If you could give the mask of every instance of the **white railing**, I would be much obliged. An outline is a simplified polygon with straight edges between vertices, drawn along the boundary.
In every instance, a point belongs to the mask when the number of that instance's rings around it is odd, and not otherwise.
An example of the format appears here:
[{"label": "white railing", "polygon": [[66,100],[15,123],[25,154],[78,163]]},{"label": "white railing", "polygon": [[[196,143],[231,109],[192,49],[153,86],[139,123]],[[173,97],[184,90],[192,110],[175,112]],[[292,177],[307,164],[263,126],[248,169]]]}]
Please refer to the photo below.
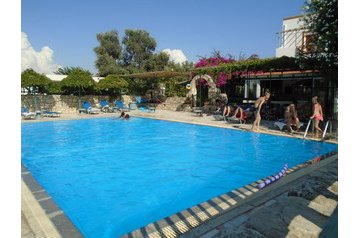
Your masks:
[{"label": "white railing", "polygon": [[[332,125],[330,124],[330,120],[327,120],[325,126],[322,136],[322,138],[320,139],[324,140],[326,135],[329,124],[330,125],[332,130]],[[310,119],[307,125],[303,138],[304,140],[307,136],[307,134],[312,121],[312,119]],[[313,130],[314,130],[313,126],[312,129]]]},{"label": "white railing", "polygon": [[298,47],[302,47],[303,43],[303,36],[304,28],[296,28],[294,29],[282,31],[277,33],[279,38],[279,47],[282,48]]}]

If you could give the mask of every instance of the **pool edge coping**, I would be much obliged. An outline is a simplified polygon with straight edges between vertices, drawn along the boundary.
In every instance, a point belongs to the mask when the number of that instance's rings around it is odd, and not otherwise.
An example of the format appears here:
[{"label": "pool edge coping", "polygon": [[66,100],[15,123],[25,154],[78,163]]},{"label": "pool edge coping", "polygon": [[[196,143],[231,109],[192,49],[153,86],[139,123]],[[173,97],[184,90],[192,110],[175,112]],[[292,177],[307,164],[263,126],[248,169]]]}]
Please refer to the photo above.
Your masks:
[{"label": "pool edge coping", "polygon": [[56,237],[60,238],[65,237],[82,238],[84,237],[79,230],[52,198],[38,181],[33,176],[21,161],[21,209],[33,233],[38,237]]},{"label": "pool edge coping", "polygon": [[[255,187],[267,179],[272,178],[275,174],[271,175],[230,191],[188,208],[139,228],[121,236],[121,238],[130,238],[151,237],[155,238],[166,237],[197,237],[199,234],[191,235],[190,233],[195,232],[196,229],[219,218],[219,217],[224,216],[235,210],[240,209],[244,212],[252,209],[252,206],[248,205],[251,201],[261,198],[264,195],[277,193],[279,189],[283,187],[287,184],[295,181],[306,175],[310,172],[338,159],[338,152],[334,151],[319,156],[287,169],[285,176],[266,187],[262,189]],[[206,230],[208,231],[214,226],[209,224],[210,228]],[[206,234],[202,230],[200,235]],[[228,216],[232,218],[232,214]],[[266,199],[270,200],[271,198]]]},{"label": "pool edge coping", "polygon": [[[152,113],[147,115],[146,114],[132,115],[131,114],[132,117],[145,118],[175,122],[205,126],[209,126],[214,127],[226,129],[236,130],[261,134],[265,134],[285,137],[311,141],[331,143],[334,144],[338,144],[338,140],[324,140],[316,138],[304,138],[300,136],[296,136],[277,132],[270,130],[271,129],[266,130],[262,130],[258,132],[254,132],[243,128],[240,128],[236,125],[218,125],[200,122],[182,120],[178,119],[173,119],[162,117],[156,117],[151,115]],[[36,121],[30,120],[25,120],[20,122],[25,124],[29,123],[53,122],[62,121],[66,121],[77,120],[88,119],[111,118],[117,118],[117,113],[116,115],[110,114],[104,114],[102,115],[93,115],[88,117],[66,118],[62,118],[55,120]]]},{"label": "pool edge coping", "polygon": [[154,117],[150,115],[149,116],[145,115],[134,115],[131,117],[145,118],[168,121],[175,122],[198,125],[203,126],[208,126],[220,128],[224,129],[228,129],[241,131],[254,133],[271,135],[278,136],[282,136],[282,137],[298,139],[312,141],[329,143],[334,144],[338,144],[338,139],[337,141],[331,140],[324,140],[316,138],[305,138],[297,136],[289,135],[290,134],[277,133],[272,131],[266,130],[262,130],[258,132],[253,131],[242,128],[240,128],[236,125],[231,125],[230,123],[230,126],[226,125],[218,125],[206,123],[190,121],[179,120],[175,119],[171,119],[159,117]]}]

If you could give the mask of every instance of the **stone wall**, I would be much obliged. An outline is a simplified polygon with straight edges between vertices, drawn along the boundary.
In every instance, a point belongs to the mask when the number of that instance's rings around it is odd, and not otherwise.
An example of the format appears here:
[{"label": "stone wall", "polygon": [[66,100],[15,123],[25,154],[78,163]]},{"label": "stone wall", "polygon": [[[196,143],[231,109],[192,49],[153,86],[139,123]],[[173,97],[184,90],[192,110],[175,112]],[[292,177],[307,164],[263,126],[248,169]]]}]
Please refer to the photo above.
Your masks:
[{"label": "stone wall", "polygon": [[[25,106],[31,111],[47,109],[52,111],[56,111],[64,113],[73,113],[78,112],[78,107],[82,108],[82,101],[89,101],[95,107],[100,107],[99,101],[106,99],[111,105],[118,98],[114,98],[109,96],[94,96],[89,95],[80,97],[72,95],[35,95],[37,96],[29,95],[21,95],[21,106]],[[186,103],[186,97],[169,97],[163,103],[157,104],[152,104],[158,109],[164,110],[181,111],[190,111],[191,109],[190,104]],[[127,95],[122,95],[122,100],[126,106],[127,105],[132,102],[135,102],[135,97]]]},{"label": "stone wall", "polygon": [[165,101],[157,105],[157,109],[165,110],[178,111],[190,111],[191,109],[191,108],[190,104],[186,103],[186,97],[168,97]]},{"label": "stone wall", "polygon": [[[71,95],[35,95],[37,96],[29,95],[21,95],[21,106],[26,106],[31,111],[47,109],[52,111],[56,111],[64,113],[72,113],[77,112],[79,107],[82,108],[82,101],[89,101],[95,107],[100,107],[99,101],[106,99],[111,105],[115,100],[117,98],[113,98],[108,96],[93,96],[89,95],[80,97]],[[127,101],[131,99],[124,97]]]}]

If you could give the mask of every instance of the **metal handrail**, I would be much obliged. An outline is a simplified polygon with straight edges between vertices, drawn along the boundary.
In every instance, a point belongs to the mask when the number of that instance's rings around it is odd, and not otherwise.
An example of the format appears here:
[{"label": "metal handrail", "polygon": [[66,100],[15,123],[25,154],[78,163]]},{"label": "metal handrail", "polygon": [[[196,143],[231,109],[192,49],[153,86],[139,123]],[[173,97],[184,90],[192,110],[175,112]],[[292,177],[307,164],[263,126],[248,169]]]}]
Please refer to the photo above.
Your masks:
[{"label": "metal handrail", "polygon": [[328,127],[328,126],[330,122],[331,121],[327,120],[324,131],[322,135],[322,140],[324,140]]},{"label": "metal handrail", "polygon": [[305,139],[307,135],[307,133],[309,129],[312,119],[310,119],[306,128],[305,133],[303,137]]}]

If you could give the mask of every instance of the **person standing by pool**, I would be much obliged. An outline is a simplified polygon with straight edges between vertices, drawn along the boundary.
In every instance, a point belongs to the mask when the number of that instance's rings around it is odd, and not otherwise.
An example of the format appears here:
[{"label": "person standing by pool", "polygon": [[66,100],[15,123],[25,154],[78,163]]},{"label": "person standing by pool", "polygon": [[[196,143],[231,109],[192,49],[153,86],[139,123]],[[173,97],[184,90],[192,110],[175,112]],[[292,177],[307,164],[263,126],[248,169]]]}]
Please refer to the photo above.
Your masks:
[{"label": "person standing by pool", "polygon": [[260,114],[262,106],[265,102],[267,102],[270,97],[270,92],[266,92],[265,95],[257,99],[254,105],[254,107],[253,111],[255,114],[255,120],[252,126],[251,130],[254,131],[254,128],[257,127],[257,131],[259,132],[259,129],[261,120],[261,116]]},{"label": "person standing by pool", "polygon": [[315,137],[318,137],[319,132],[323,133],[322,132],[321,128],[319,126],[319,122],[322,121],[323,121],[323,115],[322,108],[319,102],[318,101],[318,97],[316,96],[315,95],[312,99],[313,109],[312,107],[313,114],[310,118],[313,120],[313,123],[315,131]]}]

